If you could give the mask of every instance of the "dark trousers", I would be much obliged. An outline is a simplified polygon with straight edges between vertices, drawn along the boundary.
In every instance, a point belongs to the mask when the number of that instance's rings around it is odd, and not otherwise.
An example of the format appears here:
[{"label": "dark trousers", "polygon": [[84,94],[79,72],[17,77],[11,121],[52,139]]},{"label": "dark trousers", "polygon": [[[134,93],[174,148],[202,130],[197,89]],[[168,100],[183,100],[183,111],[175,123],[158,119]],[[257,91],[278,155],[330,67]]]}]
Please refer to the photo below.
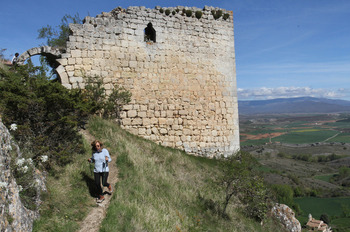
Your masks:
[{"label": "dark trousers", "polygon": [[107,179],[108,179],[109,172],[102,172],[100,173],[94,173],[95,184],[97,188],[98,194],[101,195],[103,194],[101,186],[101,178],[102,180],[102,185],[106,187],[110,186],[109,185],[109,183],[107,183]]}]

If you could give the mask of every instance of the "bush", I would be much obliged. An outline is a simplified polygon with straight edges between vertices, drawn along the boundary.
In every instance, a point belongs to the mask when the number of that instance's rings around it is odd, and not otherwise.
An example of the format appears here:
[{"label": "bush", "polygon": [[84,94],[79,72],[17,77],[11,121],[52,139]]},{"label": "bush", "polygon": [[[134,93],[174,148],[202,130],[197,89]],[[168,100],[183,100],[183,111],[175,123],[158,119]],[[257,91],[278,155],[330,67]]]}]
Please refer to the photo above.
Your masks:
[{"label": "bush", "polygon": [[296,154],[298,155],[293,155],[292,158],[295,159],[305,161],[311,161],[312,157],[312,155],[310,154]]},{"label": "bush", "polygon": [[199,19],[201,18],[203,13],[201,12],[203,11],[196,11],[195,14],[196,18]]},{"label": "bush", "polygon": [[211,12],[214,18],[215,19],[219,19],[222,15],[223,14],[222,10],[217,10],[219,11],[212,10]]},{"label": "bush", "polygon": [[223,19],[226,20],[228,19],[230,15],[227,13],[226,13],[223,15]]},{"label": "bush", "polygon": [[91,107],[90,111],[97,113],[105,118],[113,118],[120,119],[120,114],[123,105],[129,103],[131,99],[131,93],[124,88],[118,87],[115,83],[113,90],[108,96],[104,87],[103,88],[103,83],[102,79],[98,76],[84,78],[88,80],[84,90],[82,90],[85,101],[91,102]]},{"label": "bush", "polygon": [[263,179],[255,173],[257,162],[251,154],[239,152],[222,161],[220,169],[222,170],[222,175],[217,179],[217,183],[224,189],[225,195],[225,199],[220,210],[219,211],[221,216],[226,217],[226,209],[232,197],[235,195],[242,205],[241,208],[244,214],[259,221],[264,219],[269,208],[270,199],[266,187],[264,186]]},{"label": "bush", "polygon": [[191,17],[192,15],[192,11],[190,10],[186,10],[186,12],[185,12],[187,17]]},{"label": "bush", "polygon": [[167,16],[170,15],[171,12],[168,8],[167,10],[166,8],[165,13]]},{"label": "bush", "polygon": [[294,192],[291,186],[287,185],[280,185],[276,184],[271,186],[272,189],[275,194],[276,199],[277,197],[277,202],[280,203],[285,204],[289,206],[293,205],[293,200]]},{"label": "bush", "polygon": [[320,216],[320,220],[321,220],[327,224],[329,225],[330,221],[329,216],[325,213]]},{"label": "bush", "polygon": [[164,9],[162,8],[160,8],[159,11],[160,13],[164,13]]},{"label": "bush", "polygon": [[16,73],[7,72],[0,69],[0,109],[4,123],[7,127],[14,124],[18,127],[13,133],[14,138],[19,144],[21,148],[25,148],[32,153],[32,158],[35,164],[38,164],[41,156],[45,155],[50,158],[45,167],[49,169],[54,164],[64,165],[70,162],[74,158],[71,154],[75,152],[79,154],[83,152],[81,137],[77,132],[80,125],[84,125],[90,112],[88,112],[90,102],[84,102],[78,90],[68,90],[59,83],[48,80],[43,70],[39,67],[35,68],[31,64],[18,68]]}]

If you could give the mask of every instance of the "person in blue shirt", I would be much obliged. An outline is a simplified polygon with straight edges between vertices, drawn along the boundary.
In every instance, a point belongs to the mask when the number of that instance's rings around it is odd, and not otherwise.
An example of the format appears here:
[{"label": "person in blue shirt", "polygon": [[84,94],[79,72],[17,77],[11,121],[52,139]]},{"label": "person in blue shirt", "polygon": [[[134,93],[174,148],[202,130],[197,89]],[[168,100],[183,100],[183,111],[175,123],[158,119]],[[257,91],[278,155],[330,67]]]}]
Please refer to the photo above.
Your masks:
[{"label": "person in blue shirt", "polygon": [[113,192],[112,191],[111,185],[107,182],[109,171],[108,163],[112,161],[112,160],[107,149],[103,148],[103,144],[100,140],[96,140],[91,143],[92,149],[92,157],[87,160],[91,163],[94,163],[94,176],[95,184],[97,188],[99,196],[98,198],[98,202],[102,202],[104,199],[103,193],[101,185],[101,178],[102,180],[102,185],[106,187],[108,187],[109,192]]}]

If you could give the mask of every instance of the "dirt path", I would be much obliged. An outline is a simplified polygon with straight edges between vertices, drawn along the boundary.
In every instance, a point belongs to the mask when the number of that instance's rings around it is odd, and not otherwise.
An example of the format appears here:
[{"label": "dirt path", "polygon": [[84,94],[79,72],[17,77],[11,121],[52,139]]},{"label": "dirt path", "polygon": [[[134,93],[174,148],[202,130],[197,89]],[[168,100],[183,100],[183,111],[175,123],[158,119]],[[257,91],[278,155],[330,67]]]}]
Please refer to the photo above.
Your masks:
[{"label": "dirt path", "polygon": [[[92,208],[88,215],[87,216],[80,224],[80,228],[79,232],[95,232],[99,231],[102,220],[105,218],[106,212],[109,206],[110,202],[112,196],[114,192],[110,195],[105,193],[105,200],[101,203],[97,204],[97,207]],[[114,187],[118,180],[118,171],[116,165],[116,156],[110,153],[112,160],[113,161],[109,163],[109,168],[110,168],[108,180],[112,187],[112,190],[114,191],[114,188]],[[87,141],[91,142],[96,139],[86,130],[82,130],[80,133],[82,134]],[[106,187],[105,189],[104,187],[103,191],[107,191]],[[93,198],[90,200],[95,201]]]}]

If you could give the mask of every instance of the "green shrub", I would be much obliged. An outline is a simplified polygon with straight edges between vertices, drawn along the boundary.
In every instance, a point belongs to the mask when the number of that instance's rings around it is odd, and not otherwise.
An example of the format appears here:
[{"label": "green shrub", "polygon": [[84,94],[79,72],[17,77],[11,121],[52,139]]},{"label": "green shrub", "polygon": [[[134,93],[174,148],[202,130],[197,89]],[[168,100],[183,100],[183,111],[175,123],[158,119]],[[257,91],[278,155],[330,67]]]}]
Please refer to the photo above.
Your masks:
[{"label": "green shrub", "polygon": [[201,12],[203,11],[196,11],[195,14],[196,18],[199,19],[201,18],[203,13]]},{"label": "green shrub", "polygon": [[162,8],[160,8],[159,11],[160,13],[164,13],[164,9]]},{"label": "green shrub", "polygon": [[185,12],[187,17],[191,17],[192,15],[192,11],[190,10],[186,10],[186,12]]},{"label": "green shrub", "polygon": [[230,15],[227,13],[226,13],[223,15],[223,19],[226,20],[228,19]]},{"label": "green shrub", "polygon": [[165,13],[167,16],[170,15],[171,12],[168,8],[167,10],[166,8]]},{"label": "green shrub", "polygon": [[129,103],[131,99],[131,93],[124,88],[120,87],[116,84],[114,85],[111,93],[108,96],[104,87],[103,88],[103,83],[102,79],[98,76],[84,78],[88,80],[84,90],[82,90],[84,99],[92,104],[92,111],[97,113],[105,118],[113,118],[120,119],[120,114],[123,105]]},{"label": "green shrub", "polygon": [[275,184],[276,185],[272,185],[271,188],[275,194],[276,199],[277,197],[277,202],[280,203],[290,206],[293,204],[293,200],[294,192],[291,186],[287,185],[283,185]]},{"label": "green shrub", "polygon": [[223,204],[217,203],[219,207],[218,211],[221,216],[226,217],[226,210],[232,197],[235,196],[240,202],[243,213],[252,218],[258,221],[262,221],[266,216],[266,214],[270,206],[270,198],[268,194],[267,189],[264,185],[263,180],[256,172],[257,162],[251,154],[240,152],[227,158],[221,162],[220,170],[222,170],[222,174],[217,178],[217,182],[221,187],[225,193],[224,199],[225,199]]},{"label": "green shrub", "polygon": [[219,11],[212,10],[211,12],[214,18],[215,19],[219,19],[222,15],[223,14],[222,10],[217,10]]},{"label": "green shrub", "polygon": [[175,15],[176,13],[176,11],[172,11],[172,15]]},{"label": "green shrub", "polygon": [[293,155],[292,158],[295,159],[305,161],[311,161],[312,159],[312,155],[310,154],[295,154],[297,155]]},{"label": "green shrub", "polygon": [[220,18],[221,17],[223,13],[222,10],[218,10],[216,13],[216,19]]},{"label": "green shrub", "polygon": [[0,109],[3,121],[6,126],[13,124],[17,124],[17,130],[12,132],[13,136],[20,147],[26,149],[32,153],[32,160],[38,165],[41,156],[48,156],[50,160],[46,163],[45,167],[49,169],[54,164],[64,165],[69,162],[74,158],[71,154],[74,152],[79,153],[83,152],[81,137],[77,132],[80,126],[84,125],[90,113],[88,109],[91,109],[90,102],[84,102],[78,90],[68,90],[59,83],[47,79],[45,71],[38,67],[36,68],[29,64],[18,68],[16,73],[6,72],[0,69]]}]

